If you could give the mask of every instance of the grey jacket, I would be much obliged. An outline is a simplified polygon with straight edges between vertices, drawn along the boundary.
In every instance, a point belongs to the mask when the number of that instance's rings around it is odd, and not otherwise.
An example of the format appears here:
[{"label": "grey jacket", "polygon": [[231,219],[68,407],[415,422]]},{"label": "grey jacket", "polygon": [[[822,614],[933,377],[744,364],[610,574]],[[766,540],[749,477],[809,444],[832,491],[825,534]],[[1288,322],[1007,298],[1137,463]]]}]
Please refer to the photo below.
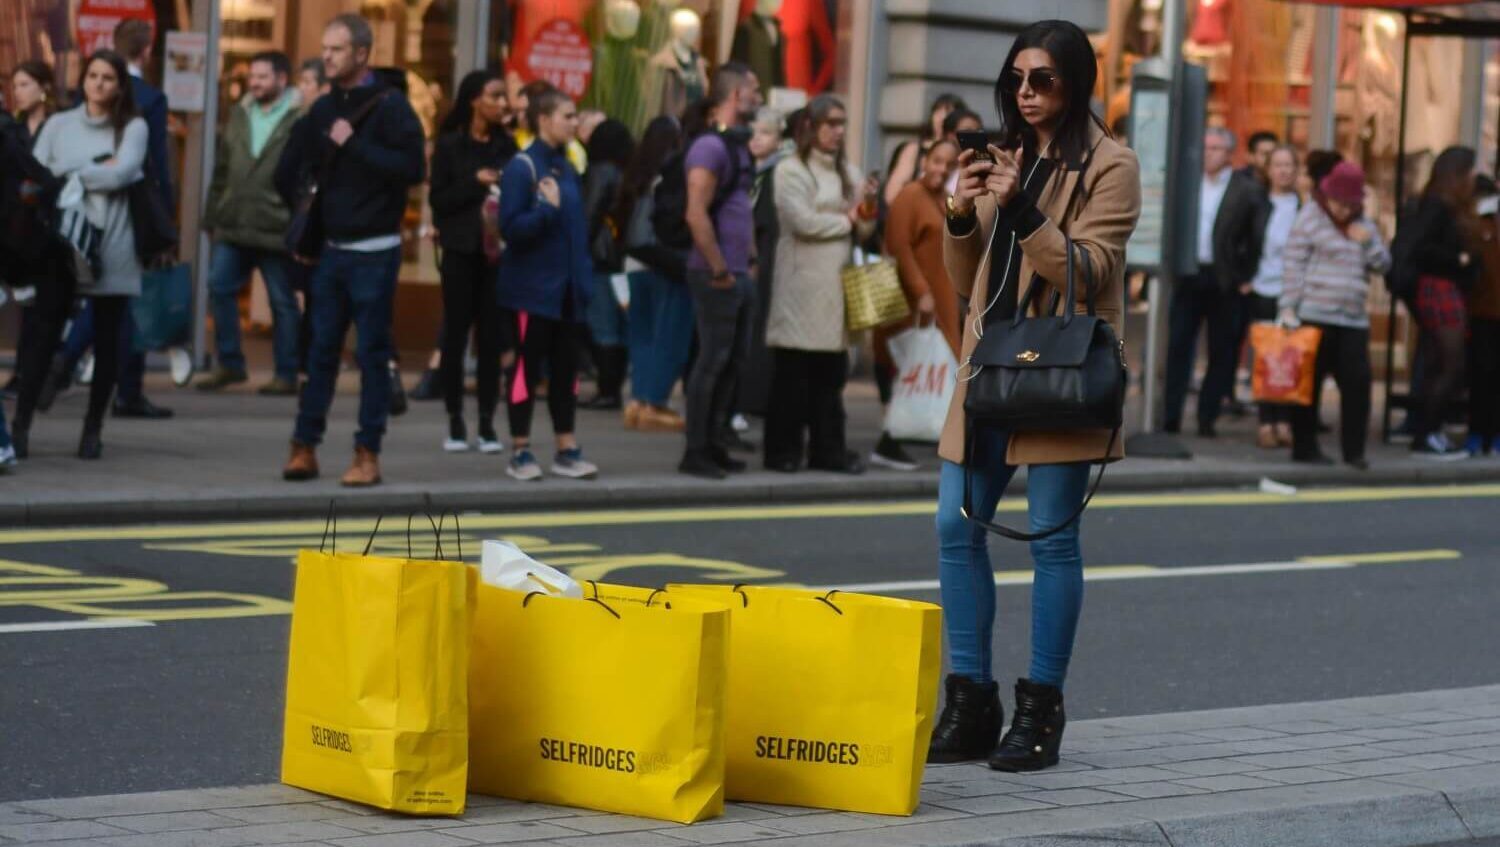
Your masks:
[{"label": "grey jacket", "polygon": [[1299,212],[1284,250],[1284,287],[1278,306],[1293,309],[1302,321],[1353,328],[1367,328],[1370,324],[1368,305],[1370,275],[1383,273],[1391,267],[1391,256],[1374,223],[1364,217],[1358,222],[1371,234],[1367,243],[1356,242],[1341,232],[1318,203],[1309,201]]},{"label": "grey jacket", "polygon": [[[116,142],[116,133],[107,118],[90,118],[84,105],[53,116],[44,126],[35,143],[34,156],[59,177],[78,176],[86,193],[85,208],[88,219],[104,231],[101,245],[102,277],[89,286],[80,288],[79,293],[88,296],[138,296],[141,291],[141,267],[137,259],[126,188],[142,179],[148,144],[147,124],[140,118],[131,119]],[[113,158],[112,164],[95,163],[101,158]]]}]

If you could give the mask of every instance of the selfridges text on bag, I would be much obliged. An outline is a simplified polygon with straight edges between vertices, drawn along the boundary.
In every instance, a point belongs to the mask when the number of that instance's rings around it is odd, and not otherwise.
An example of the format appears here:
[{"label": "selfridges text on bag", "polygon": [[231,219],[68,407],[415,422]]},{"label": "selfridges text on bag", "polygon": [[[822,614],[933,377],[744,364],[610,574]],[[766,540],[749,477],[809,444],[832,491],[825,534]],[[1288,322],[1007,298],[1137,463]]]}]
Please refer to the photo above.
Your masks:
[{"label": "selfridges text on bag", "polygon": [[941,609],[933,604],[864,595],[765,587],[673,586],[667,588],[674,603],[686,595],[714,599],[730,608],[729,695],[726,795],[734,800],[908,816],[917,808],[937,699],[941,661]]},{"label": "selfridges text on bag", "polygon": [[457,562],[413,559],[338,553],[336,528],[330,547],[299,551],[291,625],[282,763],[283,783],[393,811],[419,815],[457,815],[464,811],[469,755],[467,676],[469,669],[469,630],[477,571]]},{"label": "selfridges text on bag", "polygon": [[524,593],[479,584],[470,669],[470,789],[478,793],[689,823],[719,816],[724,803],[724,734],[729,612],[722,603],[650,590],[589,583],[581,600],[540,591]]}]

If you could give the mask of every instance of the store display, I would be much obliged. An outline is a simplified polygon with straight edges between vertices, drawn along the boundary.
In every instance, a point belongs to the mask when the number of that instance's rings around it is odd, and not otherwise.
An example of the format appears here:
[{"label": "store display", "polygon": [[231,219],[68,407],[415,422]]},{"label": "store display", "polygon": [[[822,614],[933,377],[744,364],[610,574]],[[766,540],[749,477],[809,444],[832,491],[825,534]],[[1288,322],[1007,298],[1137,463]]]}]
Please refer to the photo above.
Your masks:
[{"label": "store display", "polygon": [[823,0],[783,0],[779,14],[785,40],[784,55],[785,85],[813,95],[831,90],[834,79],[836,44],[827,8]]},{"label": "store display", "polygon": [[682,8],[672,12],[670,20],[671,41],[651,59],[651,64],[660,74],[660,96],[658,113],[681,118],[687,109],[706,97],[709,77],[707,63],[699,51],[702,34],[702,21],[698,14],[690,9]]},{"label": "store display", "polygon": [[736,28],[730,58],[746,64],[755,72],[764,88],[785,86],[785,40],[777,15],[781,12],[782,0],[756,0],[753,10]]},{"label": "store display", "polygon": [[593,82],[583,103],[623,122],[636,133],[643,129],[647,113],[642,81],[647,55],[638,43],[642,32],[642,10],[636,0],[607,0],[602,11],[603,37],[599,38],[594,49],[595,63]]}]

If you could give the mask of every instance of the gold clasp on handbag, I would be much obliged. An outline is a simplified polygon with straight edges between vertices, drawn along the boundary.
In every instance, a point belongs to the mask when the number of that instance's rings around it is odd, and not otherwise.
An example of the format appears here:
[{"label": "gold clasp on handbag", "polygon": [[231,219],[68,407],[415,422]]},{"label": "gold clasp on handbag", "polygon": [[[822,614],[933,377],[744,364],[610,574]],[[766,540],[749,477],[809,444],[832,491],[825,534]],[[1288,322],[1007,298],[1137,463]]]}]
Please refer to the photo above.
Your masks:
[{"label": "gold clasp on handbag", "polygon": [[1016,355],[1016,359],[1021,362],[1028,364],[1036,362],[1040,358],[1040,354],[1038,352],[1031,350],[1026,350]]}]

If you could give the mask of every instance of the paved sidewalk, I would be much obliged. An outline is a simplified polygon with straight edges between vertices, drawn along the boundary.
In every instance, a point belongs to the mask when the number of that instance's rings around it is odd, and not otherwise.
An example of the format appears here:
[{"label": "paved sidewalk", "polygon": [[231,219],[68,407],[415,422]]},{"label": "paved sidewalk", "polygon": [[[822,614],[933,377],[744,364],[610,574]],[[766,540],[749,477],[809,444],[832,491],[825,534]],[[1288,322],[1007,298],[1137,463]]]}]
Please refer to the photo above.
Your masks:
[{"label": "paved sidewalk", "polygon": [[279,785],[254,786],[0,804],[0,845],[46,843],[54,847],[152,847],[293,844],[350,847],[463,847],[476,844],[534,843],[575,847],[663,847],[734,843],[796,847],[879,847],[885,845],[1002,845],[1008,847],[1091,844],[1160,845],[1164,847],[1274,847],[1300,845],[1403,847],[1500,835],[1500,686],[1079,722],[1068,728],[1062,765],[1036,775],[1003,775],[974,764],[929,767],[921,807],[912,819],[731,803],[721,819],[689,826],[475,796],[461,819],[423,819],[391,815]]},{"label": "paved sidewalk", "polygon": [[[759,471],[759,456],[748,456],[753,471],[724,482],[703,482],[674,472],[682,450],[682,436],[624,431],[617,412],[580,412],[579,432],[587,453],[604,469],[600,480],[582,483],[551,478],[540,484],[519,484],[504,475],[505,457],[441,453],[447,422],[441,402],[413,402],[407,415],[392,420],[382,461],[386,485],[354,493],[336,484],[348,463],[357,405],[357,374],[346,373],[332,412],[327,440],[320,452],[324,478],[300,485],[280,481],[296,407],[295,398],[259,398],[251,389],[265,374],[253,374],[250,384],[217,396],[172,388],[162,375],[151,375],[150,397],[177,410],[177,418],[165,421],[109,420],[104,429],[104,459],[89,464],[74,458],[86,392],[74,389],[33,425],[32,458],[0,481],[0,526],[225,517],[278,517],[321,513],[332,496],[349,512],[393,512],[442,508],[504,510],[933,496],[937,482],[935,449],[912,447],[924,468],[912,474],[879,470],[858,478],[808,472],[789,476]],[[1362,473],[1343,466],[1315,467],[1290,463],[1288,450],[1262,451],[1253,446],[1253,417],[1224,420],[1220,439],[1183,438],[1197,456],[1187,461],[1132,458],[1109,469],[1103,488],[1107,492],[1256,486],[1264,476],[1293,485],[1411,484],[1500,480],[1500,458],[1441,464],[1411,455],[1404,445],[1371,444],[1372,470]],[[881,414],[872,383],[856,381],[847,390],[850,447],[867,452],[879,437]],[[535,430],[539,455],[546,464],[551,446],[550,424],[540,409]],[[1335,436],[1324,436],[1325,449],[1336,450]],[[472,435],[474,399],[466,402]],[[1132,407],[1126,421],[1140,419]]]}]

